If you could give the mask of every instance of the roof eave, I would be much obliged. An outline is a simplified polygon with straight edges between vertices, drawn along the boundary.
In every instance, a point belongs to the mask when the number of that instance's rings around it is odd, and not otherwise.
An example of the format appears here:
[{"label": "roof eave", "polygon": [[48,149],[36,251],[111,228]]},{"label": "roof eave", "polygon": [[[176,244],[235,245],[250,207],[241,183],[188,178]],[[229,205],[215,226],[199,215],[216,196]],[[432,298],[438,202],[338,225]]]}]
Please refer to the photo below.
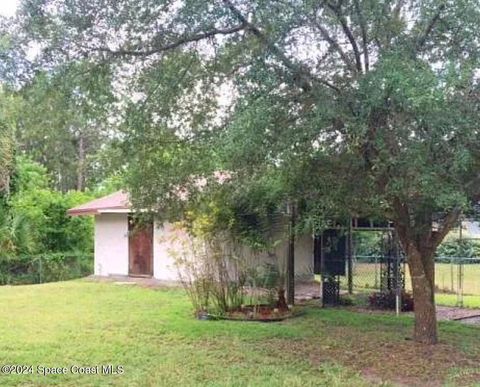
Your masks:
[{"label": "roof eave", "polygon": [[133,212],[129,209],[125,208],[107,208],[103,209],[71,209],[66,212],[70,216],[87,216],[103,214],[111,213],[114,214],[118,213],[121,214],[125,213],[127,214]]}]

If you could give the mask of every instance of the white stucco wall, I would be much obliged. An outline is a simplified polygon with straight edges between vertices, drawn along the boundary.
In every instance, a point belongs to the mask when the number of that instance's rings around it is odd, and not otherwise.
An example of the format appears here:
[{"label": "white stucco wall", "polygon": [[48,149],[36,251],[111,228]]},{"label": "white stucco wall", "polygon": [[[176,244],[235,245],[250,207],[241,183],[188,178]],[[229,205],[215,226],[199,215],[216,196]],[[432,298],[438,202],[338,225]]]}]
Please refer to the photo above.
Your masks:
[{"label": "white stucco wall", "polygon": [[95,275],[107,276],[110,275],[128,275],[128,265],[129,261],[128,256],[128,218],[127,214],[116,214],[110,213],[95,216],[95,236],[94,269]]},{"label": "white stucco wall", "polygon": [[160,224],[162,223],[155,222],[154,227],[154,277],[163,280],[178,280],[177,270],[175,263],[174,251],[180,251],[180,244],[181,232],[177,230],[169,223]]},{"label": "white stucco wall", "polygon": [[[129,258],[128,237],[128,215],[124,213],[109,213],[95,216],[95,263],[94,267],[95,275],[105,276],[112,275],[128,275]],[[163,280],[177,280],[178,278],[175,262],[179,252],[185,251],[185,237],[184,233],[168,223],[162,224],[155,222],[153,239],[154,243],[153,248],[154,263],[153,267],[154,277]],[[313,239],[308,235],[297,237],[295,245],[295,275],[305,278],[313,277]],[[264,262],[270,262],[272,258],[265,253],[253,254],[249,248],[245,247],[239,253],[253,263],[260,265]],[[275,250],[275,254],[278,259],[285,261],[287,255],[288,245],[284,234],[279,232],[275,239],[280,241]]]},{"label": "white stucco wall", "polygon": [[[178,280],[178,270],[175,265],[175,261],[186,248],[188,249],[188,242],[189,238],[180,230],[169,223],[161,224],[156,222],[154,229],[154,277],[158,279],[167,280]],[[296,238],[295,247],[295,273],[299,278],[306,279],[313,279],[313,238],[309,235],[304,235]],[[267,253],[254,253],[247,246],[236,252],[248,260],[249,264],[258,265],[268,262],[272,263],[272,257],[269,257]],[[275,236],[274,240],[280,241],[274,251],[276,257],[286,263],[288,248],[288,243],[285,232],[278,231]]]},{"label": "white stucco wall", "polygon": [[307,278],[311,277],[313,279],[314,274],[313,273],[313,237],[310,235],[301,235],[296,238],[295,245],[295,271],[296,275],[301,276]]}]

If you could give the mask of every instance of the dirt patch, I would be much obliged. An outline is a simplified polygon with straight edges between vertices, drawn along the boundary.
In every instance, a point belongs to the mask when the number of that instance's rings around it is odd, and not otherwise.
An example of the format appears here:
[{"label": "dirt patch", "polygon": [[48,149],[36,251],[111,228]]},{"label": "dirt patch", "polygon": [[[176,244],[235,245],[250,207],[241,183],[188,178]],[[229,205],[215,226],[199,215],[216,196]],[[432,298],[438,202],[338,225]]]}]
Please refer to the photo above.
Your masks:
[{"label": "dirt patch", "polygon": [[437,306],[437,316],[438,320],[454,320],[464,322],[468,319],[480,318],[480,309],[471,309],[455,307]]},{"label": "dirt patch", "polygon": [[480,315],[476,316],[468,317],[466,317],[460,320],[456,320],[461,322],[463,322],[461,323],[476,325],[480,325]]},{"label": "dirt patch", "polygon": [[[418,344],[411,341],[394,338],[372,332],[360,332],[340,327],[329,327],[328,333],[323,337],[316,337],[294,341],[272,340],[264,344],[274,351],[280,348],[290,354],[293,352],[308,359],[313,366],[326,361],[332,361],[353,369],[374,383],[390,382],[396,385],[413,386],[441,386],[449,377],[449,373],[452,368],[464,369],[475,367],[479,360],[469,357],[451,345],[440,343],[434,346]],[[456,384],[463,385],[463,379],[458,384],[456,379]]]},{"label": "dirt patch", "polygon": [[135,277],[115,275],[116,276],[100,276],[92,275],[85,280],[90,281],[108,283],[114,283],[120,285],[137,285],[143,287],[156,289],[169,288],[181,288],[182,284],[178,281],[170,281],[160,280],[150,277]]},{"label": "dirt patch", "polygon": [[295,284],[295,301],[300,303],[311,300],[320,299],[321,292],[321,288],[320,283],[312,281],[307,282],[300,282]]},{"label": "dirt patch", "polygon": [[[480,324],[480,309],[464,308],[456,307],[438,306],[437,304],[437,321],[455,321],[464,323],[469,324]],[[373,315],[393,315],[396,313],[394,311],[374,309],[373,308],[358,306],[344,307],[344,308],[356,312]],[[414,316],[413,312],[402,312],[402,316]]]}]

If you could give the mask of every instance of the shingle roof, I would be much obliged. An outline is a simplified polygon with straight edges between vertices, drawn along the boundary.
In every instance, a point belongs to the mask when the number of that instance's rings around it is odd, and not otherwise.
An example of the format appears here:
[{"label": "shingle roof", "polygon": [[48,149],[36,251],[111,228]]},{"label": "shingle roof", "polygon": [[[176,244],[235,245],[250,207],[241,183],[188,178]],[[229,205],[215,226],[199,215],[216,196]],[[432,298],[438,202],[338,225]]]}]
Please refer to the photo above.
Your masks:
[{"label": "shingle roof", "polygon": [[127,192],[122,191],[118,191],[109,195],[96,199],[81,205],[75,207],[68,210],[67,213],[72,216],[90,215],[94,215],[102,213],[128,212],[131,208]]}]

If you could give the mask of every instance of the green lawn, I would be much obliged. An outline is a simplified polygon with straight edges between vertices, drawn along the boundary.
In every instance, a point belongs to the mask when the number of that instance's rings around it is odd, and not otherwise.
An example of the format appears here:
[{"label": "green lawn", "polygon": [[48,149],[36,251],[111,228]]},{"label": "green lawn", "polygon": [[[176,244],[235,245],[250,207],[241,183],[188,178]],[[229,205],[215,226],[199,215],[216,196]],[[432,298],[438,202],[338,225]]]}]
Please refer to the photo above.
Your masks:
[{"label": "green lawn", "polygon": [[[192,318],[188,301],[182,290],[172,289],[158,290],[106,283],[94,283],[81,280],[61,283],[0,288],[0,363],[35,366],[68,367],[68,375],[41,376],[37,374],[0,376],[0,385],[66,385],[181,386],[198,385],[221,386],[347,386],[388,385],[397,383],[422,385],[426,382],[457,384],[472,384],[480,379],[480,328],[453,323],[441,323],[441,343],[434,348],[414,344],[405,338],[411,336],[412,318],[380,314],[363,314],[349,310],[308,307],[304,316],[279,323],[265,323],[214,321],[199,321]],[[70,366],[93,366],[107,364],[125,367],[122,375],[77,375],[70,372]],[[413,356],[418,356],[420,360],[412,365]]]},{"label": "green lawn", "polygon": [[[459,265],[451,265],[447,263],[436,263],[436,284],[439,289],[450,291],[455,291],[458,287],[458,273]],[[476,295],[480,296],[480,264],[465,264],[462,266],[463,270],[463,293],[467,295]]]},{"label": "green lawn", "polygon": [[[458,299],[456,295],[452,294],[436,293],[435,298],[437,305],[454,306],[458,306]],[[480,308],[480,295],[473,296],[471,295],[464,295],[463,298],[463,306],[467,308]]]}]

